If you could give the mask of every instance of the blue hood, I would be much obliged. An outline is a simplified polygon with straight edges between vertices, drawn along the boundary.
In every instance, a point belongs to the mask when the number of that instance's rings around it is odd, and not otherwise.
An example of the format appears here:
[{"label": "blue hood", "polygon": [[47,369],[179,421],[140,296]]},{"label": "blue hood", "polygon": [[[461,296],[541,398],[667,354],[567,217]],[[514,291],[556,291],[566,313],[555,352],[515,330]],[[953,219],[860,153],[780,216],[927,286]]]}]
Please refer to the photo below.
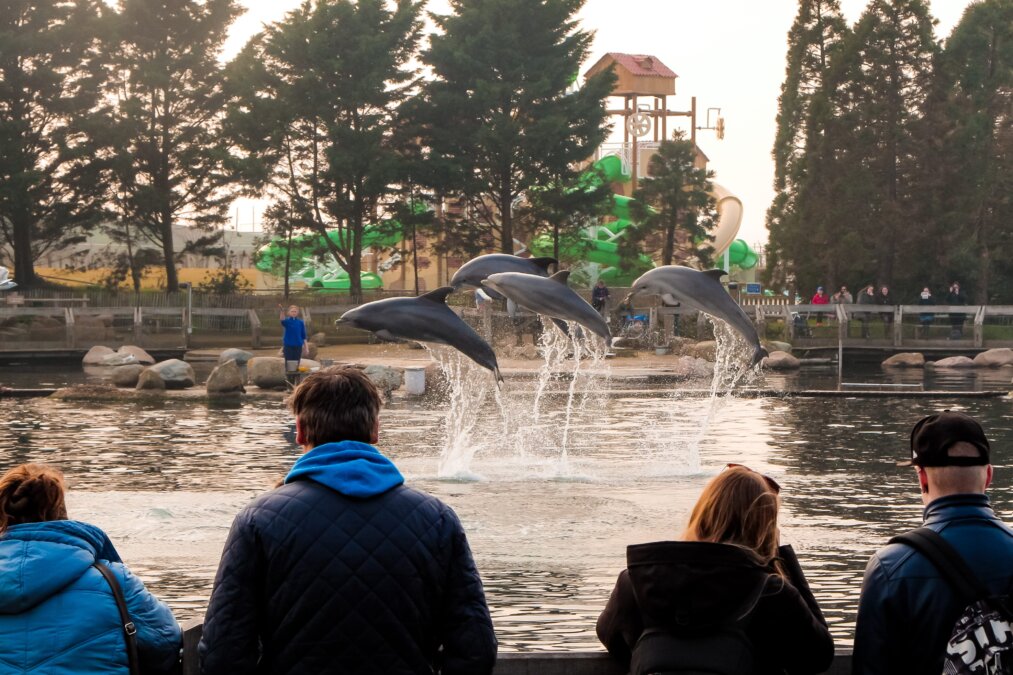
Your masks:
[{"label": "blue hood", "polygon": [[107,535],[95,525],[69,520],[12,525],[0,538],[0,614],[18,614],[39,604],[57,593],[83,575],[97,559],[114,562],[122,561]]},{"label": "blue hood", "polygon": [[303,479],[309,479],[322,484],[346,496],[362,498],[373,497],[404,483],[404,479],[394,464],[371,445],[355,441],[343,441],[317,446],[302,456],[295,464],[285,479],[285,483]]}]

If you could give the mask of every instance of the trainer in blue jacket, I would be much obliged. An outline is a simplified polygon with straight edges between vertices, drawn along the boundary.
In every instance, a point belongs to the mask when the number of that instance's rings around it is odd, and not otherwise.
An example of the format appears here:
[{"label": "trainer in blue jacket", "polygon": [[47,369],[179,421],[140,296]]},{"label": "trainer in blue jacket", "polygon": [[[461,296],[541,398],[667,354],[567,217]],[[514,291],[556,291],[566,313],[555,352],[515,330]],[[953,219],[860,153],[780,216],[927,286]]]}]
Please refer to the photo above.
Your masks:
[{"label": "trainer in blue jacket", "polygon": [[92,675],[129,673],[125,630],[109,584],[94,565],[97,561],[111,569],[121,587],[136,634],[140,664],[146,673],[168,673],[178,663],[183,634],[168,607],[147,591],[142,582],[127,569],[104,532],[91,524],[67,520],[62,477],[58,470],[48,466],[27,464],[10,469],[0,480],[0,674]]},{"label": "trainer in blue jacket", "polygon": [[453,510],[435,497],[406,486],[398,468],[372,445],[378,439],[380,396],[362,371],[352,368],[331,368],[310,374],[289,400],[296,418],[297,442],[307,451],[295,464],[281,487],[258,498],[237,515],[227,539],[208,608],[199,650],[203,674],[355,675],[484,675],[492,672],[497,646],[481,582],[461,524]]},{"label": "trainer in blue jacket", "polygon": [[[990,461],[990,445],[981,427],[974,419],[961,413],[946,411],[923,418],[912,430],[910,464],[916,467],[924,505],[924,524],[951,545],[992,595],[1013,593],[1013,530],[998,519],[985,493],[994,475]],[[905,544],[893,543],[878,551],[868,563],[860,599],[853,658],[853,672],[857,675],[889,674],[938,675],[943,671],[943,660],[951,633],[966,604],[936,566],[924,555]]]}]

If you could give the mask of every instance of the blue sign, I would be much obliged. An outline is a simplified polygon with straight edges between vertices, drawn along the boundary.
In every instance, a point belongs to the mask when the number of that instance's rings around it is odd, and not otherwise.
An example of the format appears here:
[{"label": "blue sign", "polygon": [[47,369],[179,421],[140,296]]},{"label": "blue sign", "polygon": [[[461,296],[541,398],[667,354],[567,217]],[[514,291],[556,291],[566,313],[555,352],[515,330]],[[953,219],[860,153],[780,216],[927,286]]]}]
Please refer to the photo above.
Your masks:
[{"label": "blue sign", "polygon": [[746,283],[746,293],[752,295],[756,295],[761,294],[761,283]]}]

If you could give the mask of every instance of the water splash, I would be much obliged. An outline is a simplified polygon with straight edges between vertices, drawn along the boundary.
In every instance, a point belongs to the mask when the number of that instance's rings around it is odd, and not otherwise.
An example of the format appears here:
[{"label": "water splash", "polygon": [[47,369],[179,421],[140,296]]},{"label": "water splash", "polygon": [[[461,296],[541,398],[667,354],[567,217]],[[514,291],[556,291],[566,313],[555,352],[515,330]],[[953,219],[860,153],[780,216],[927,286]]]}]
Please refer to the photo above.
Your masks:
[{"label": "water splash", "polygon": [[481,476],[471,471],[472,458],[483,447],[475,431],[477,423],[488,415],[486,404],[487,395],[497,388],[489,374],[457,351],[449,348],[426,346],[432,358],[439,366],[447,383],[449,401],[444,423],[442,448],[437,467],[437,476],[446,479],[469,480],[481,480]]}]

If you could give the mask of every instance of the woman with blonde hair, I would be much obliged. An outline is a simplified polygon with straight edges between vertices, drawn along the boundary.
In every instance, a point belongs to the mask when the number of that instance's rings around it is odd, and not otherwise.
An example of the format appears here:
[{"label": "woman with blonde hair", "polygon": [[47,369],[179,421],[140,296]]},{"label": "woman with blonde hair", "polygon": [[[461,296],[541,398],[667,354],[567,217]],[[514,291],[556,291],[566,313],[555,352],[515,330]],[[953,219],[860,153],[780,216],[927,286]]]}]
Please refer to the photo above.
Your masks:
[{"label": "woman with blonde hair", "polygon": [[23,464],[7,471],[0,479],[0,673],[97,674],[153,673],[170,673],[177,663],[182,640],[181,630],[168,607],[156,599],[124,565],[106,534],[94,525],[68,519],[63,476],[57,469],[46,465]]},{"label": "woman with blonde hair", "polygon": [[743,466],[731,464],[708,484],[694,507],[682,541],[666,541],[628,546],[627,563],[597,623],[597,634],[612,656],[629,666],[631,675],[695,672],[734,675],[787,673],[812,674],[825,672],[833,659],[833,642],[826,623],[790,546],[779,546],[778,514],[780,486],[772,479]]}]

